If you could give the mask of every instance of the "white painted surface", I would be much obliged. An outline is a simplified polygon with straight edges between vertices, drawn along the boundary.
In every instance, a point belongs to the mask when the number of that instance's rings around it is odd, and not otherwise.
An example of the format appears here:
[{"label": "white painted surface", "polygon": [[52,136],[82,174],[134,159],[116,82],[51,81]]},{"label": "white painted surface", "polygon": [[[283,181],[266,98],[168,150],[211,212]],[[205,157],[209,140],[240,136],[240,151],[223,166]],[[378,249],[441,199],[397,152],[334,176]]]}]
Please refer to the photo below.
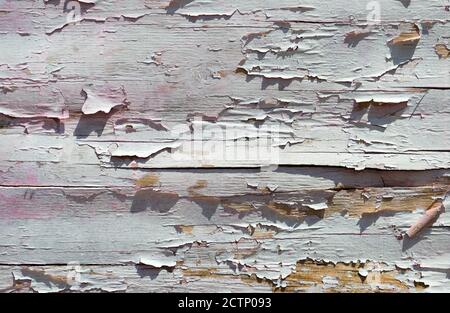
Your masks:
[{"label": "white painted surface", "polygon": [[450,103],[449,12],[443,1],[375,1],[360,1],[276,0],[156,1],[118,0],[80,1],[80,11],[67,12],[62,1],[0,1],[0,291],[69,291],[145,292],[186,291],[318,291],[322,292],[383,291],[450,291],[448,256],[450,252],[449,212],[444,213],[416,238],[399,240],[399,235],[415,223],[435,200],[443,198],[450,188]]}]

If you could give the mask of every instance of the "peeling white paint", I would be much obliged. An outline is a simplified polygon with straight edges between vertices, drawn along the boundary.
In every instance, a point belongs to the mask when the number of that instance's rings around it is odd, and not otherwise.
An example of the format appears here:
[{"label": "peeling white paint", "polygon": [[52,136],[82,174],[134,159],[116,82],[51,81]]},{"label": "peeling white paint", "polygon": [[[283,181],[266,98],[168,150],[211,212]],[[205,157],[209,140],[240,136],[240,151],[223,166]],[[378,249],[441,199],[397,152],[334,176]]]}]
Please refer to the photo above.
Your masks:
[{"label": "peeling white paint", "polygon": [[[0,194],[0,291],[61,292],[209,292],[213,291],[420,292],[449,291],[450,216],[446,194],[450,188],[450,78],[448,51],[449,16],[441,0],[406,1],[379,0],[376,9],[359,0],[339,1],[295,0],[140,1],[82,0],[65,7],[63,1],[0,1],[0,40],[6,48],[0,51]],[[421,219],[435,201],[442,201],[445,210],[433,224]],[[417,221],[423,221],[420,232],[401,237]]]}]

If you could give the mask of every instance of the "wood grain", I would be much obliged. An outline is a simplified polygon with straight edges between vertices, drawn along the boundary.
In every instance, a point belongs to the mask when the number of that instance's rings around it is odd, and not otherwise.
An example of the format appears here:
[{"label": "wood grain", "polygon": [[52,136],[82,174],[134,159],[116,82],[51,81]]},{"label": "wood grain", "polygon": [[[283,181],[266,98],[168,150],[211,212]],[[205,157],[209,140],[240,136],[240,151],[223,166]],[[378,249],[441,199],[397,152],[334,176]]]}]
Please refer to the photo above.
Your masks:
[{"label": "wood grain", "polygon": [[442,1],[396,1],[240,0],[192,1],[144,0],[76,2],[72,12],[63,1],[0,1],[0,274],[0,292],[449,292],[450,216],[448,210],[413,239],[403,235],[433,202],[443,200],[450,188],[450,121],[449,10]]}]

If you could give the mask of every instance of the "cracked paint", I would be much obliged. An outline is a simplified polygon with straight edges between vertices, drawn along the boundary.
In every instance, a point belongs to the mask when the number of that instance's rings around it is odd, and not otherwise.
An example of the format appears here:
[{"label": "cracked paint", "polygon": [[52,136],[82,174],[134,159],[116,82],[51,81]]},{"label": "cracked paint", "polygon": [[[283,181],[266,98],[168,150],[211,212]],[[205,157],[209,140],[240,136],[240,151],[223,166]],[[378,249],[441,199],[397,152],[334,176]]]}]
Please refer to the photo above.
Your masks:
[{"label": "cracked paint", "polygon": [[338,1],[252,0],[207,1],[187,0],[85,0],[75,1],[0,1],[0,40],[6,48],[0,51],[0,232],[0,292],[449,292],[450,218],[447,195],[450,188],[450,144],[449,15],[439,0],[421,1],[379,0],[380,16],[374,18],[363,0]]}]

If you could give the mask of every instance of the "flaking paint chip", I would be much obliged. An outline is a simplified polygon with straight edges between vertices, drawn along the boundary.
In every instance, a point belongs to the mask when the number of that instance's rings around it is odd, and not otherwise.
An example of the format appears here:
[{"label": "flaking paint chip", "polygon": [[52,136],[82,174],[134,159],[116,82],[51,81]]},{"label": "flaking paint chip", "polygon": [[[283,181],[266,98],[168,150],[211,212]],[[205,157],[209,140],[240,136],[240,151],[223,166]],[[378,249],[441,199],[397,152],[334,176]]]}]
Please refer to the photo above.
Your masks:
[{"label": "flaking paint chip", "polygon": [[145,257],[141,257],[139,260],[139,264],[141,264],[156,268],[174,268],[176,265],[176,261],[172,260],[163,261],[156,259],[150,259]]},{"label": "flaking paint chip", "polygon": [[415,24],[414,24],[410,26],[410,28],[400,33],[400,34],[389,41],[388,44],[393,45],[401,45],[414,44],[418,42],[420,40],[421,36],[419,27]]},{"label": "flaking paint chip", "polygon": [[123,88],[118,89],[114,90],[112,89],[105,92],[97,92],[97,93],[90,89],[84,87],[83,91],[86,95],[86,99],[83,105],[82,109],[82,113],[86,115],[96,114],[97,113],[102,112],[107,114],[111,112],[113,108],[120,106],[126,106],[126,96]]},{"label": "flaking paint chip", "polygon": [[441,213],[445,211],[444,206],[442,201],[436,201],[430,206],[422,217],[413,225],[412,225],[406,233],[407,234],[409,238],[413,238],[419,233],[427,227],[431,226],[434,223]]}]

